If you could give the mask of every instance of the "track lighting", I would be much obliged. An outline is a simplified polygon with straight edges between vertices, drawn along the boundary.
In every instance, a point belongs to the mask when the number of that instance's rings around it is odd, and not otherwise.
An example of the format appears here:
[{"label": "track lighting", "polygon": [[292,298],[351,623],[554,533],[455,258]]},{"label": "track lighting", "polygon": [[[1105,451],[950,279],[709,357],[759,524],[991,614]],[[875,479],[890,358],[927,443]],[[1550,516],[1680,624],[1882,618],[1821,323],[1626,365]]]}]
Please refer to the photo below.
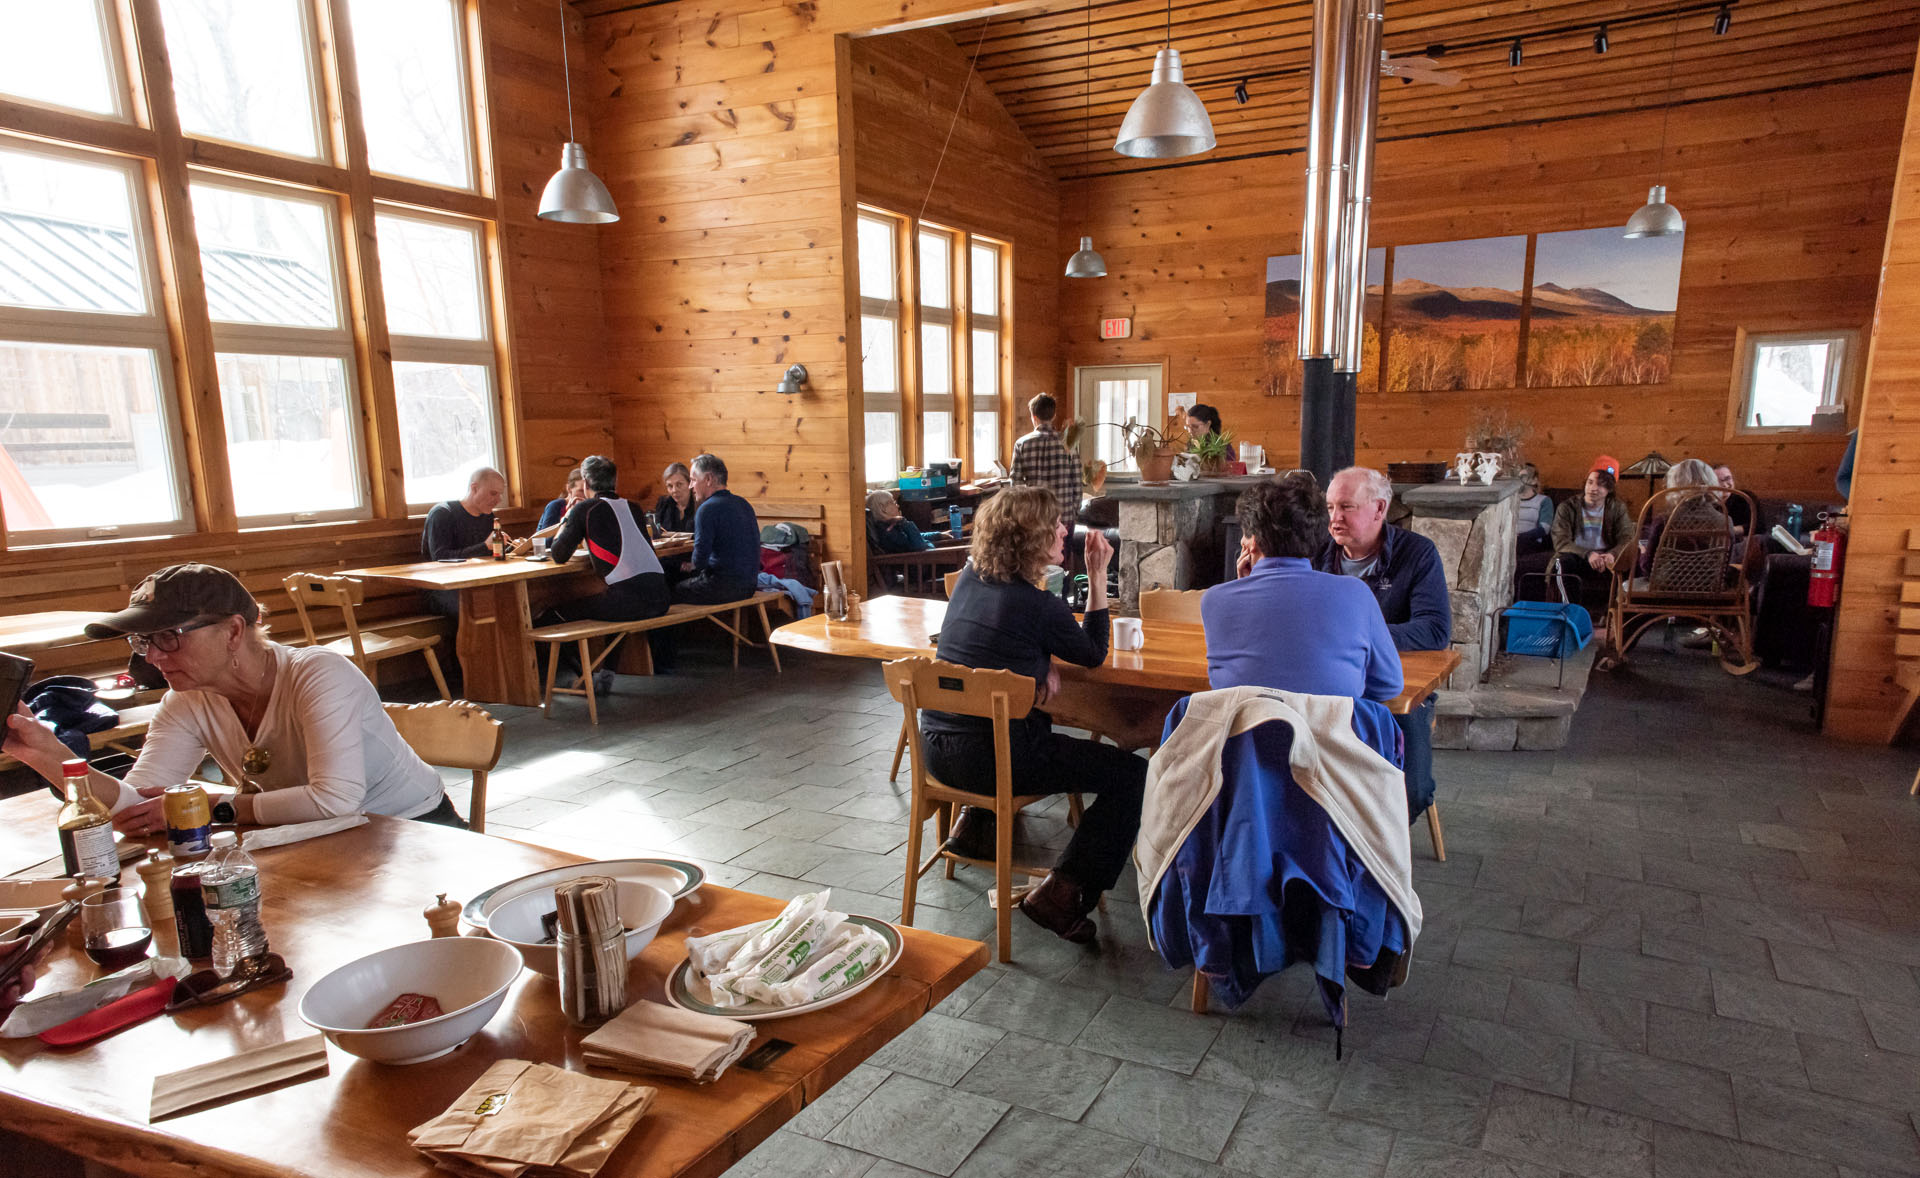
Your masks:
[{"label": "track lighting", "polygon": [[1523,58],[1523,45],[1521,39],[1516,38],[1509,49],[1508,58],[1510,67],[1517,67],[1521,65]]},{"label": "track lighting", "polygon": [[1713,24],[1713,31],[1716,36],[1723,36],[1728,32],[1732,19],[1730,7],[1722,5],[1717,12]]},{"label": "track lighting", "polygon": [[1242,79],[1234,88],[1233,95],[1238,104],[1244,105],[1249,101],[1250,97],[1246,80]]},{"label": "track lighting", "polygon": [[1596,54],[1603,55],[1609,51],[1609,39],[1606,25],[1602,24],[1593,37],[1593,47]]}]

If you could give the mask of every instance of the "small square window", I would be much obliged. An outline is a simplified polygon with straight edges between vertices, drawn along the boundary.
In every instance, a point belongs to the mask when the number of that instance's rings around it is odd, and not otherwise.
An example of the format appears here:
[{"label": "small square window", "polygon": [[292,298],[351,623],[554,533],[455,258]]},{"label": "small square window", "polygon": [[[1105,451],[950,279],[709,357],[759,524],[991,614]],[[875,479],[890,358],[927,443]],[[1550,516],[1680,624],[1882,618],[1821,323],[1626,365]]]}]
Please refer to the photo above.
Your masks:
[{"label": "small square window", "polygon": [[1739,339],[1739,352],[1731,403],[1733,432],[1743,434],[1842,428],[1845,415],[1844,408],[1853,373],[1859,333],[1851,331],[1761,333],[1741,331]]}]

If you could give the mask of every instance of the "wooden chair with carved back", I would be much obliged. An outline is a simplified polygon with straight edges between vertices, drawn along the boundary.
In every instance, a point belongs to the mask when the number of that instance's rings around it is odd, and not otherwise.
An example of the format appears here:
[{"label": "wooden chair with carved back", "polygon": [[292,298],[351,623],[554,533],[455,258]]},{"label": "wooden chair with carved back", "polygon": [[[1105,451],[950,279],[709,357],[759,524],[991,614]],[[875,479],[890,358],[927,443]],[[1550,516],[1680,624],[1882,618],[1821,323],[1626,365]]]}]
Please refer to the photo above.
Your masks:
[{"label": "wooden chair with carved back", "polygon": [[[389,635],[360,629],[355,610],[364,603],[364,583],[356,578],[303,572],[286,575],[282,583],[297,613],[307,645],[322,645],[351,659],[372,681],[377,663],[416,652],[422,655],[444,701],[452,698],[434,649],[440,640],[438,635]],[[309,609],[337,608],[347,631],[346,637],[320,644]]]},{"label": "wooden chair with carved back", "polygon": [[484,834],[489,773],[496,767],[504,747],[504,724],[476,705],[463,700],[408,704],[384,703],[385,712],[409,747],[430,766],[466,770],[472,775],[468,822],[471,830]]}]

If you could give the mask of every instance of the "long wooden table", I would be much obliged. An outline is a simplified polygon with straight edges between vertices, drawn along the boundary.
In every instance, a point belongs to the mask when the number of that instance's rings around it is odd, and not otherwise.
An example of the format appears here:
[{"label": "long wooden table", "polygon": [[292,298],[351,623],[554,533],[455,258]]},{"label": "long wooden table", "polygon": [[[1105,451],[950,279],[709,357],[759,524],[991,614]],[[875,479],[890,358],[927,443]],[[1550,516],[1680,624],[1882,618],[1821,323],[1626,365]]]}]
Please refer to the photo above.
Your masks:
[{"label": "long wooden table", "polygon": [[103,616],[100,612],[59,610],[11,615],[0,618],[0,650],[25,655],[48,649],[91,641],[85,634],[84,627]]},{"label": "long wooden table", "polygon": [[[381,1066],[329,1047],[329,1075],[151,1125],[146,1122],[153,1076],[312,1033],[297,1017],[298,998],[327,971],[367,952],[427,935],[421,911],[441,891],[458,900],[520,874],[580,859],[549,849],[409,821],[375,818],[365,827],[259,854],[268,935],[295,972],[291,983],[214,1006],[153,1019],[87,1047],[56,1051],[31,1040],[0,1040],[0,1127],[135,1175],[373,1177],[438,1173],[404,1141],[406,1131],[443,1111],[492,1061],[514,1057],[581,1070],[581,1029],[566,1024],[553,980],[526,971],[499,1014],[474,1038],[447,1057],[411,1066]],[[760,1043],[777,1036],[796,1045],[758,1072],[736,1066],[710,1086],[657,1077],[637,1081],[659,1088],[659,1098],[601,1172],[609,1178],[716,1176],[980,969],[989,956],[983,944],[904,927],[905,955],[892,971],[859,995],[829,1009],[762,1024]],[[716,931],[772,916],[783,902],[709,884],[680,903],[630,973],[629,990],[656,1002],[692,931]],[[53,848],[52,799],[40,792],[0,804],[0,828],[28,821]],[[81,953],[58,949],[40,985],[71,986],[99,972]]]},{"label": "long wooden table", "polygon": [[[462,695],[472,701],[538,706],[543,700],[529,631],[536,611],[554,603],[598,593],[605,588],[584,552],[565,564],[514,557],[504,561],[477,558],[457,563],[426,561],[344,570],[342,575],[397,584],[413,588],[458,592],[459,613],[455,647],[462,671]],[[665,539],[654,546],[663,561],[692,551],[691,537]]]},{"label": "long wooden table", "polygon": [[[1111,649],[1103,664],[1089,669],[1059,662],[1061,689],[1046,706],[1058,724],[1101,732],[1127,747],[1145,747],[1158,741],[1167,712],[1177,697],[1209,689],[1204,629],[1196,624],[1143,620],[1144,646],[1135,652]],[[944,600],[887,595],[862,602],[860,620],[834,623],[822,612],[776,629],[772,641],[792,648],[882,661],[915,656],[932,657],[946,608]],[[1388,706],[1396,713],[1407,713],[1439,688],[1462,659],[1453,650],[1401,652],[1404,689]]]}]

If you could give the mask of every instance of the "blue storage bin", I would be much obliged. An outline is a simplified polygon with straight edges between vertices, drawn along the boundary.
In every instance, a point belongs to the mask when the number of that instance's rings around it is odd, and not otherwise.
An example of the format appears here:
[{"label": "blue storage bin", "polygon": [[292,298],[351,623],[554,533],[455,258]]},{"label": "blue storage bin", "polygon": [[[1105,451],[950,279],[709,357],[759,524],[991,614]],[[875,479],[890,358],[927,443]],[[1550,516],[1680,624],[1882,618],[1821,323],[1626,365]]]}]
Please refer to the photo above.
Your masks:
[{"label": "blue storage bin", "polygon": [[1517,602],[1502,611],[1508,620],[1505,650],[1510,653],[1540,657],[1565,659],[1584,648],[1592,638],[1591,619],[1585,608],[1576,603]]}]

